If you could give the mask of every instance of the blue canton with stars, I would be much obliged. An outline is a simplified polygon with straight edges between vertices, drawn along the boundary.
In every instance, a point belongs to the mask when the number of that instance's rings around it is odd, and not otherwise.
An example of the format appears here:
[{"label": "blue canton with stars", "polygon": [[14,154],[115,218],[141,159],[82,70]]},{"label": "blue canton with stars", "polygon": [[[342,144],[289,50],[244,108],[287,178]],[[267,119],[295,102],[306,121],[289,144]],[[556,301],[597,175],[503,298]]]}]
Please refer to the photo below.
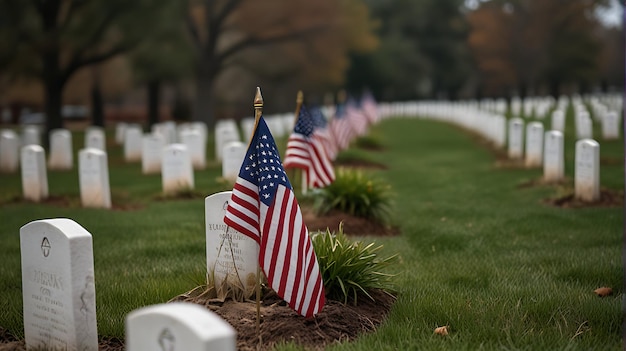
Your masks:
[{"label": "blue canton with stars", "polygon": [[312,134],[314,129],[313,120],[310,115],[306,105],[302,104],[300,109],[298,118],[296,124],[294,128],[294,132],[306,136],[308,139]]},{"label": "blue canton with stars", "polygon": [[260,117],[259,123],[247,152],[238,176],[258,186],[259,199],[268,206],[272,204],[278,185],[283,185],[292,190],[292,188],[281,162],[279,153],[274,140],[264,119]]},{"label": "blue canton with stars", "polygon": [[322,129],[326,127],[327,122],[320,108],[315,106],[310,109],[310,113],[312,117],[314,126],[316,128],[322,128]]}]

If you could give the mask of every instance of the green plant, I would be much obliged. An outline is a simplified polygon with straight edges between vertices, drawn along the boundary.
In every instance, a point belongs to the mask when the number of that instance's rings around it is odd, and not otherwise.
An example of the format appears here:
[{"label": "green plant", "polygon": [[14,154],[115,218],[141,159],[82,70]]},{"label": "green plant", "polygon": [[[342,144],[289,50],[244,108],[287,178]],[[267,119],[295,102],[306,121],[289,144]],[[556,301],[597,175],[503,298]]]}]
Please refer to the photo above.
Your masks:
[{"label": "green plant", "polygon": [[335,209],[349,214],[358,217],[370,219],[383,224],[388,224],[391,214],[391,198],[390,187],[381,181],[367,178],[361,171],[342,168],[339,168],[336,174],[336,178],[334,182],[320,191],[316,196],[314,208],[318,214],[325,214]]},{"label": "green plant", "polygon": [[373,242],[367,245],[360,241],[352,242],[343,234],[343,226],[341,223],[337,233],[331,233],[329,229],[317,233],[312,236],[312,241],[324,283],[326,295],[329,299],[342,300],[345,304],[351,298],[356,306],[359,293],[363,294],[374,300],[368,291],[372,289],[381,289],[387,291],[391,290],[391,279],[393,275],[383,272],[385,268],[397,260],[397,255],[381,258],[378,252],[383,246],[375,246]]},{"label": "green plant", "polygon": [[379,137],[369,134],[367,135],[361,136],[357,138],[355,142],[355,146],[362,149],[371,150],[381,150],[384,148],[381,141]]}]

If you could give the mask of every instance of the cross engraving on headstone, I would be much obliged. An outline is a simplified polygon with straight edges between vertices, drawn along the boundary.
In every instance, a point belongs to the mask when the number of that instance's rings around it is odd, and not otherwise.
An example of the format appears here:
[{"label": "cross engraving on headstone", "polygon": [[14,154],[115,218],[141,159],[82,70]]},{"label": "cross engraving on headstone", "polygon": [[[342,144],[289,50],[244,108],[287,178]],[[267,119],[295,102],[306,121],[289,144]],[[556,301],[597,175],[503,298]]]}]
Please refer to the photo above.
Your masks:
[{"label": "cross engraving on headstone", "polygon": [[175,338],[174,336],[168,328],[165,328],[160,332],[158,342],[160,346],[162,351],[174,351],[175,349]]},{"label": "cross engraving on headstone", "polygon": [[44,257],[48,257],[50,252],[51,247],[49,241],[47,237],[44,237],[42,241],[41,247],[42,251]]}]

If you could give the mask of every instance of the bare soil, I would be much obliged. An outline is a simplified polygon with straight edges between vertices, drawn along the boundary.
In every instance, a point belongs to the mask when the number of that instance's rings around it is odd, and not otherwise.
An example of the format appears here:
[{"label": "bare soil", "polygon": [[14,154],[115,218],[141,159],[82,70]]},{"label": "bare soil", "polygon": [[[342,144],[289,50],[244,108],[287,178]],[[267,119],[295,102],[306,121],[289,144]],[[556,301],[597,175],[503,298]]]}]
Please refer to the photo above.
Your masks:
[{"label": "bare soil", "polygon": [[553,206],[565,208],[574,208],[597,207],[623,207],[624,199],[624,193],[622,192],[609,189],[600,189],[600,199],[591,202],[582,200],[575,198],[574,193],[569,194],[555,198],[543,200],[544,202]]}]

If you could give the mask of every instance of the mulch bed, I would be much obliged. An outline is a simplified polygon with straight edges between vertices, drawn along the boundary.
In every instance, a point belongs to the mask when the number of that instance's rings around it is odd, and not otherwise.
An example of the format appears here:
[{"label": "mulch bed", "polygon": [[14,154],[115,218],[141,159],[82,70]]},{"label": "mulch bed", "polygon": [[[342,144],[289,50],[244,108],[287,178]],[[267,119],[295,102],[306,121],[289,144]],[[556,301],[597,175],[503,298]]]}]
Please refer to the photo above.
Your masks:
[{"label": "mulch bed", "polygon": [[543,202],[553,206],[565,208],[576,208],[599,207],[623,207],[624,199],[624,194],[623,192],[607,189],[600,189],[600,197],[598,200],[591,202],[577,199],[573,193],[558,197],[558,198],[547,199]]}]

